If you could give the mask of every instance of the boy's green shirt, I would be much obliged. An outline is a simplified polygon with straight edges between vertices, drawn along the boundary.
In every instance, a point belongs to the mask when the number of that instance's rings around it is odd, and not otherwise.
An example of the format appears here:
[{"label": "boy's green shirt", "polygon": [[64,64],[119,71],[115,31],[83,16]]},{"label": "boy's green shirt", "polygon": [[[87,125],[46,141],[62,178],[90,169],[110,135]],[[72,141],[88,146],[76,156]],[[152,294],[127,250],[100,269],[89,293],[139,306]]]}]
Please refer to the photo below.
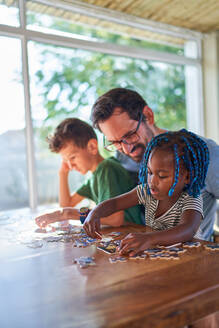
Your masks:
[{"label": "boy's green shirt", "polygon": [[[117,159],[112,157],[102,161],[92,175],[76,192],[83,197],[88,198],[92,200],[97,204],[103,201],[114,197],[132,190],[135,186],[129,174],[121,165]],[[140,207],[141,206],[137,205],[125,210],[125,221],[140,224],[142,224]]]}]

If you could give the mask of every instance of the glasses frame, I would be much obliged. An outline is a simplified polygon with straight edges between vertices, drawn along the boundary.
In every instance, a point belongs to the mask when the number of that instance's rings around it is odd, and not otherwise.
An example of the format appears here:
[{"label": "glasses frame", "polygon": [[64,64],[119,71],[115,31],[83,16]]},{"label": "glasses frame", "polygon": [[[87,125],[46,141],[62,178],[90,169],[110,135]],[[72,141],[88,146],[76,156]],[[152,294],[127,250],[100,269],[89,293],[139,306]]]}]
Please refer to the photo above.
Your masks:
[{"label": "glasses frame", "polygon": [[[109,144],[107,146],[106,142],[107,138],[106,140],[105,134],[103,137],[103,141],[104,149],[106,149],[106,150],[111,152],[115,151],[113,150],[108,149],[109,146],[113,146],[115,142],[116,143],[120,145],[120,147],[119,148],[115,146],[116,149],[120,149],[121,147],[122,142],[123,144],[130,145],[136,143],[136,141],[132,142],[128,142],[127,143],[126,138],[122,138],[122,139],[117,141],[113,141]],[[139,128],[141,123],[142,123],[143,115],[143,111],[142,111],[136,128],[133,132],[132,131],[128,137],[132,136],[136,134],[138,137],[138,141],[140,137],[139,136],[137,132]]]}]

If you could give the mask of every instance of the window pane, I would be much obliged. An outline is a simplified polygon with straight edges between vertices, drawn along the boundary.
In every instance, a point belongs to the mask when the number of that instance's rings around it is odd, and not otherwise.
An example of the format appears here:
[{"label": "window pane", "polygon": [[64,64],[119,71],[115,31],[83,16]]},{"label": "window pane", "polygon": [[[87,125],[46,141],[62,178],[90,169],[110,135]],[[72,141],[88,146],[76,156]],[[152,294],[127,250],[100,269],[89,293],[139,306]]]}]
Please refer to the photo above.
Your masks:
[{"label": "window pane", "polygon": [[1,104],[0,137],[1,150],[0,171],[0,195],[0,210],[17,208],[21,207],[28,206],[28,195],[27,178],[26,155],[25,130],[25,116],[23,92],[23,87],[21,75],[21,45],[19,40],[13,38],[0,37],[0,46],[1,50],[0,55],[0,84],[1,96],[0,100]]},{"label": "window pane", "polygon": [[7,0],[1,0],[0,3],[0,24],[3,24],[17,27],[20,25],[19,20],[19,15],[18,0],[11,1]]},{"label": "window pane", "polygon": [[27,28],[30,29],[47,33],[53,33],[87,40],[114,43],[121,45],[126,45],[163,51],[180,55],[184,55],[184,48],[185,40],[181,38],[177,38],[172,36],[157,33],[116,23],[79,14],[69,10],[61,9],[32,1],[27,1]]},{"label": "window pane", "polygon": [[[28,47],[31,78],[31,103],[35,132],[35,143],[37,151],[37,172],[40,203],[57,200],[58,188],[58,170],[60,163],[59,155],[50,153],[45,139],[49,132],[53,132],[55,127],[65,118],[74,116],[89,121],[91,107],[98,96],[115,87],[126,87],[138,91],[146,100],[155,113],[155,118],[158,126],[168,128],[173,130],[185,127],[186,123],[184,67],[179,65],[171,65],[155,62],[108,55],[76,49],[62,48],[34,42],[29,42]],[[76,190],[84,178],[73,171],[72,181],[72,190]]]}]

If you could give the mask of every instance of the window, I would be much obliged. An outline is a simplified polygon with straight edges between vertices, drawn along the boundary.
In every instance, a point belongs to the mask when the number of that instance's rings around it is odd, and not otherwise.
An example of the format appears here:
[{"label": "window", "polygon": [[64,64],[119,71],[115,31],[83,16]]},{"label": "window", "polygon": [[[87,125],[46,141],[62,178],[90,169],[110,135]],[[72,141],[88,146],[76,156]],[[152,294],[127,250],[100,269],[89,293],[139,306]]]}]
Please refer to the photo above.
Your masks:
[{"label": "window", "polygon": [[0,37],[1,50],[0,55],[0,76],[1,102],[0,139],[1,149],[0,172],[0,192],[1,196],[0,203],[0,210],[16,208],[28,206],[27,170],[26,161],[25,121],[24,98],[23,85],[21,77],[21,45],[19,40],[5,37]]},{"label": "window", "polygon": [[[29,205],[33,208],[40,204],[57,203],[58,191],[58,170],[60,163],[59,156],[50,152],[45,137],[51,133],[60,121],[68,117],[76,116],[89,122],[91,107],[98,96],[112,88],[120,86],[134,89],[143,96],[154,111],[157,125],[174,130],[187,126],[192,129],[192,111],[200,112],[202,108],[199,103],[200,95],[199,80],[200,61],[197,50],[199,40],[184,34],[177,36],[156,31],[146,30],[145,26],[138,27],[129,22],[120,24],[118,19],[113,22],[108,19],[91,16],[87,13],[74,11],[73,4],[67,4],[62,8],[63,2],[48,0],[46,6],[44,1],[19,1],[21,22],[19,20],[19,10],[18,1],[1,0],[0,6],[0,45],[2,50],[0,56],[1,74],[0,78],[1,88],[4,92],[1,98],[2,117],[0,137],[4,155],[1,161],[1,202],[0,209],[8,209],[21,207]],[[85,179],[76,172],[72,172],[70,179],[72,191],[77,189]],[[190,102],[189,91],[195,89],[195,101]],[[196,121],[195,132],[200,132],[200,122]]]},{"label": "window", "polygon": [[17,27],[20,25],[19,18],[18,0],[11,1],[3,0],[1,1],[0,2],[0,24],[4,24]]}]

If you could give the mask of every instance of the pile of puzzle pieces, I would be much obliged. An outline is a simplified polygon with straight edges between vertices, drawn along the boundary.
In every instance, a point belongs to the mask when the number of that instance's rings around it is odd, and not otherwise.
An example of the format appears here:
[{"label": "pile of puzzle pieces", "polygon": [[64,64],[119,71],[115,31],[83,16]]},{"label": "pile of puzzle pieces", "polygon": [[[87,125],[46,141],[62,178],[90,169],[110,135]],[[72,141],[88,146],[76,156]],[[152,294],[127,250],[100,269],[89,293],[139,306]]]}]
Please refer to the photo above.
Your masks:
[{"label": "pile of puzzle pieces", "polygon": [[[90,238],[85,232],[82,227],[74,226],[70,226],[69,229],[64,231],[60,228],[56,230],[56,235],[49,236],[43,238],[44,241],[49,242],[72,242],[74,247],[87,247],[94,244],[97,246],[97,249],[105,252],[110,255],[109,259],[110,263],[124,262],[135,259],[136,260],[140,259],[143,260],[147,259],[154,260],[160,259],[169,260],[179,260],[181,254],[185,253],[189,248],[197,248],[201,247],[201,243],[197,241],[198,242],[186,242],[168,246],[159,246],[146,250],[140,254],[133,256],[120,256],[117,251],[119,246],[120,246],[121,240],[117,239],[121,234],[121,232],[112,232],[106,235],[102,235],[102,239],[96,238]],[[95,262],[93,257],[82,256],[73,260],[73,263],[79,264],[80,268],[86,268],[95,265]],[[218,251],[219,249],[219,244],[206,244],[202,246],[207,250]]]}]

